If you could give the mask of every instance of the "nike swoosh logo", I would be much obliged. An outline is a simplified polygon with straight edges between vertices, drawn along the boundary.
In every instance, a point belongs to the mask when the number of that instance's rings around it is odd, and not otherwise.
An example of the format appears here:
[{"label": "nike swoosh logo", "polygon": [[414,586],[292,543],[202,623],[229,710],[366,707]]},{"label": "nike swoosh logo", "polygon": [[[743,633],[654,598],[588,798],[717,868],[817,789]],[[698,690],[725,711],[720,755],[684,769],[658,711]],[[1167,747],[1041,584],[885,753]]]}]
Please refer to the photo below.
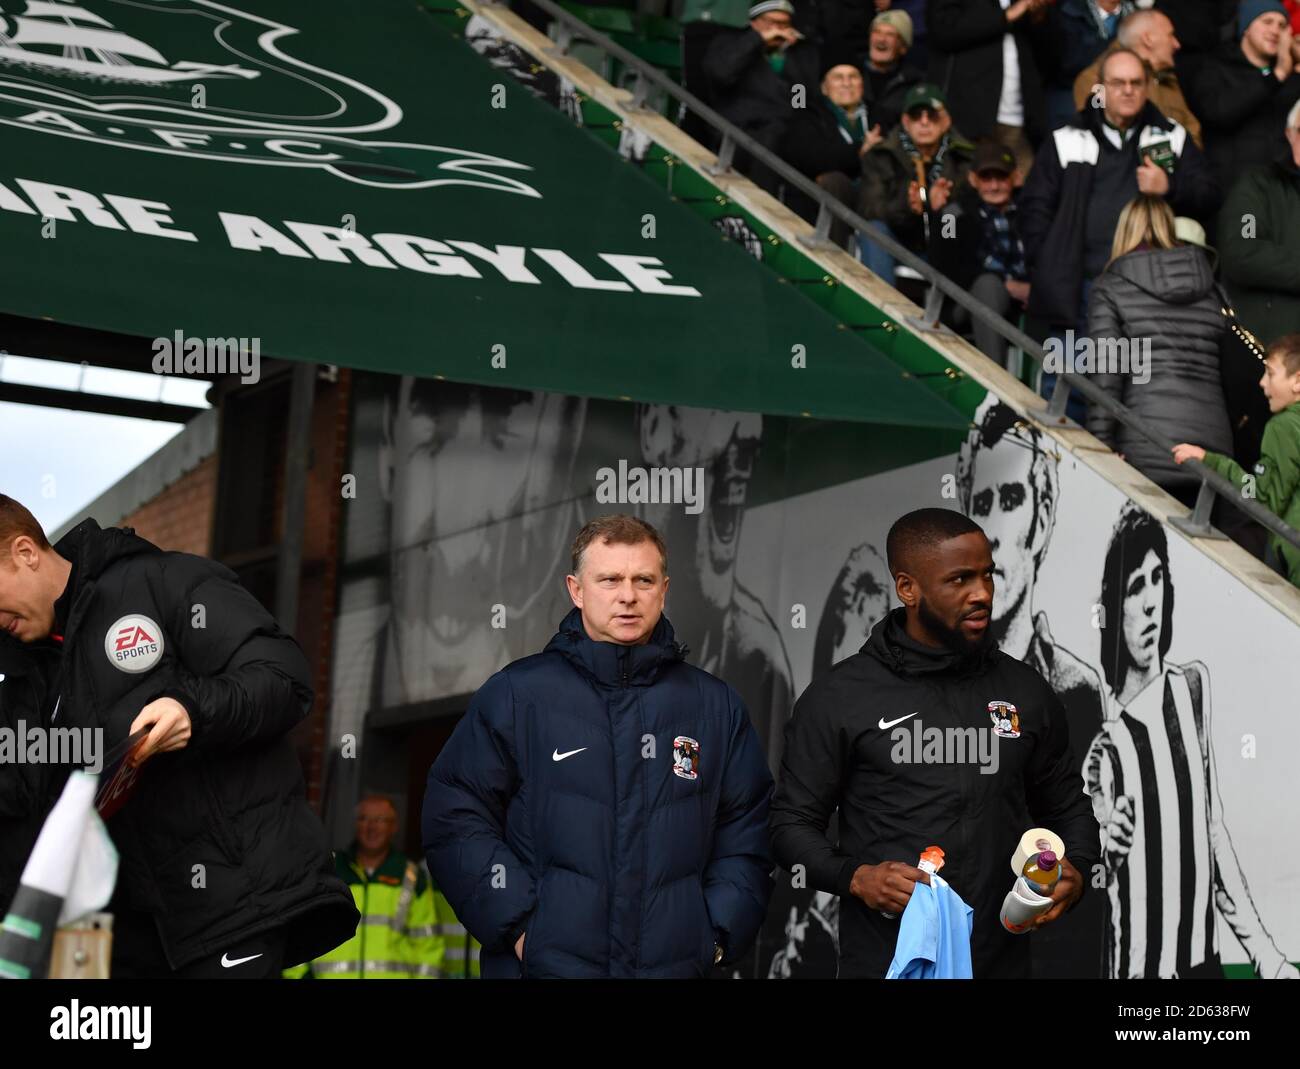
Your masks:
[{"label": "nike swoosh logo", "polygon": [[878,727],[881,729],[887,729],[919,714],[915,712],[887,722],[882,717],[878,720]]},{"label": "nike swoosh logo", "polygon": [[224,953],[221,960],[222,967],[227,968],[239,965],[263,956],[264,954],[260,953],[246,957],[235,959],[229,959],[228,954]]},{"label": "nike swoosh logo", "polygon": [[585,751],[586,747],[584,747],[563,753],[560,753],[557,748],[552,755],[553,761],[558,762],[576,754]]}]

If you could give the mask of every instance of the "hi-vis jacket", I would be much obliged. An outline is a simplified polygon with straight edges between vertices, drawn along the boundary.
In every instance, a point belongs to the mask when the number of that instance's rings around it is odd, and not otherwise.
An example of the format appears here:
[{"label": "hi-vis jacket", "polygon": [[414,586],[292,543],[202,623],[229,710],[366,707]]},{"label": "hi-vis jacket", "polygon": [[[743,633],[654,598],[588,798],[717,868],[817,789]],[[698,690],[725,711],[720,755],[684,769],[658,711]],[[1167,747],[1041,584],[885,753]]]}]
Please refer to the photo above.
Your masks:
[{"label": "hi-vis jacket", "polygon": [[462,978],[478,976],[478,947],[453,914],[445,898],[432,885],[420,864],[393,850],[375,872],[368,874],[355,859],[355,845],[334,855],[337,873],[349,887],[362,917],[351,939],[311,962],[285,972],[287,978],[373,979]]}]

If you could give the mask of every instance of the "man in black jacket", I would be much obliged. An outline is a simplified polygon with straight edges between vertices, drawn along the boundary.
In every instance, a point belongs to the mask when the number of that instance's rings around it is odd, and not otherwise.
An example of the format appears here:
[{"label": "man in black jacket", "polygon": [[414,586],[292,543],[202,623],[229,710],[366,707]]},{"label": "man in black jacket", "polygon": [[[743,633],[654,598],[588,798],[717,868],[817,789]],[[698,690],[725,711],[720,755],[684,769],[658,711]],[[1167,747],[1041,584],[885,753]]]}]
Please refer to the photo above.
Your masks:
[{"label": "man in black jacket", "polygon": [[[779,150],[781,157],[847,206],[856,207],[862,154],[879,140],[879,133],[868,129],[868,115],[863,103],[863,78],[856,65],[834,58],[827,66],[818,93],[805,109],[799,109],[785,131]],[[817,216],[817,203],[796,190],[787,190],[786,204],[810,222]],[[844,247],[849,231],[847,225],[834,218],[830,236],[836,246]]]},{"label": "man in black jacket", "polygon": [[1177,214],[1208,220],[1217,208],[1222,195],[1203,156],[1181,125],[1164,117],[1147,100],[1147,73],[1139,56],[1121,47],[1108,55],[1100,71],[1105,107],[1084,107],[1070,124],[1056,129],[1042,147],[1019,201],[1020,226],[1031,283],[1028,312],[1054,329],[1086,332],[1088,288],[1109,260],[1114,232],[1122,208],[1140,193],[1165,197]]},{"label": "man in black jacket", "polygon": [[[795,706],[771,814],[774,854],[780,866],[805,873],[809,887],[841,895],[840,977],[883,977],[894,953],[901,915],[917,880],[927,879],[914,863],[926,846],[937,845],[947,853],[943,877],[974,910],[971,948],[974,976],[1028,978],[1032,940],[1011,935],[1000,924],[1000,904],[1013,883],[1007,862],[1026,829],[1047,826],[1064,840],[1068,856],[1050,908],[1035,924],[1053,923],[1079,900],[1100,856],[1099,830],[1077,769],[1071,763],[1065,711],[1040,674],[991,645],[994,563],[988,541],[976,523],[949,509],[921,509],[903,516],[891,529],[886,545],[889,565],[902,606],[876,625],[864,648],[812,684]],[[839,808],[839,843],[826,838],[828,821]]]},{"label": "man in black jacket", "polygon": [[[1203,61],[1187,89],[1188,101],[1202,122],[1207,157],[1219,183],[1226,191],[1246,170],[1271,163],[1284,147],[1281,134],[1287,113],[1300,97],[1300,73],[1294,69],[1300,52],[1300,40],[1294,39],[1289,27],[1287,12],[1277,0],[1243,0],[1239,10],[1236,40],[1221,46],[1220,50]],[[1228,220],[1228,225],[1240,229],[1241,221]]]},{"label": "man in black jacket", "polygon": [[[24,867],[44,821],[60,792],[68,769],[45,763],[0,760],[0,915],[4,914],[17,888]],[[0,634],[0,729],[12,738],[49,727],[54,698],[50,692],[59,653],[47,644],[25,647],[7,634]]]},{"label": "man in black jacket", "polygon": [[[750,27],[718,33],[710,43],[704,62],[717,111],[766,148],[776,152],[796,108],[810,106],[816,96],[820,73],[817,46],[793,26],[794,9],[788,0],[760,0],[749,9]],[[736,166],[769,192],[776,192],[780,184],[775,173],[738,154]]]},{"label": "man in black jacket", "polygon": [[61,726],[102,729],[106,750],[143,728],[151,729],[133,756],[139,775],[133,794],[107,824],[122,858],[111,908],[114,918],[113,976],[275,977],[282,968],[318,956],[351,936],[358,917],[351,895],[335,875],[321,824],[305,803],[301,768],[286,733],[307,714],[313,698],[308,667],[299,647],[221,564],[187,554],[163,552],[131,532],[84,521],[52,548],[34,517],[19,503],[0,494],[0,627],[26,644],[51,638],[62,647],[53,720]]},{"label": "man in black jacket", "polygon": [[1037,56],[1050,55],[1056,46],[1044,17],[1051,0],[928,0],[926,15],[931,50],[928,80],[937,84],[952,102],[954,124],[972,139],[995,138],[1014,151],[1020,171],[1027,174],[1033,162],[1033,148],[1047,131],[1045,100]]}]

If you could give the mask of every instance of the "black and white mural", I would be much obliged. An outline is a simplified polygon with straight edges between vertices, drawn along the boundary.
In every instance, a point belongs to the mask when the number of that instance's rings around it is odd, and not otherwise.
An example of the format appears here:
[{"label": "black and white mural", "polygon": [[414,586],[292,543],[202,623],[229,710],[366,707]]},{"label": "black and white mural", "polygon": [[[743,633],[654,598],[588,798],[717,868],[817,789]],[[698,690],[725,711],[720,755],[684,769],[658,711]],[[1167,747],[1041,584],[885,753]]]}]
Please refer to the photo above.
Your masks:
[{"label": "black and white mural", "polygon": [[[992,540],[996,570],[995,627],[1002,649],[1031,663],[1051,682],[1067,708],[1073,753],[1104,830],[1105,864],[1069,921],[1034,934],[1036,971],[1043,976],[1193,976],[1250,963],[1264,976],[1295,975],[1285,955],[1300,956],[1300,916],[1290,903],[1300,819],[1275,801],[1293,784],[1287,756],[1300,750],[1300,723],[1284,669],[1294,657],[1295,626],[1182,538],[1168,533],[1114,488],[990,396],[964,439],[916,436],[900,452],[897,430],[658,405],[595,400],[383,376],[357,376],[349,468],[358,490],[347,506],[330,738],[353,737],[362,750],[375,719],[457,707],[502,664],[543,648],[569,606],[563,584],[572,536],[594,514],[624,510],[641,515],[665,533],[672,581],[666,612],[694,662],[728,680],[741,693],[776,771],[792,702],[814,677],[855,651],[895,600],[883,553],[886,531],[900,513],[926,504],[960,508],[979,522]],[[759,945],[737,975],[777,978],[834,976],[839,902],[783,877]],[[360,762],[335,755],[328,789],[334,810],[345,812],[361,783]],[[637,472],[677,471],[680,495],[670,501],[646,495]]]}]

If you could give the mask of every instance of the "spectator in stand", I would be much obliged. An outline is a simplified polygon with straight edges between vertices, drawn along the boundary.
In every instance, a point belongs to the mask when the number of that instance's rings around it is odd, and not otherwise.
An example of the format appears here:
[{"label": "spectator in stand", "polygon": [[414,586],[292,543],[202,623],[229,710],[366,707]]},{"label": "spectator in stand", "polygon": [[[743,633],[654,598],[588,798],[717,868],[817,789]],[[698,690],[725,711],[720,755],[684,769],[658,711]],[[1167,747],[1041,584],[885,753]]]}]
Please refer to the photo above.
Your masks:
[{"label": "spectator in stand", "polygon": [[1300,102],[1293,106],[1284,124],[1287,146],[1270,165],[1250,170],[1233,185],[1220,216],[1219,249],[1224,280],[1234,301],[1237,317],[1244,326],[1265,342],[1300,330]]},{"label": "spectator in stand", "polygon": [[[682,0],[681,18],[682,85],[706,105],[713,106],[714,101],[705,63],[708,48],[715,37],[729,29],[745,29],[749,23],[750,0]],[[684,114],[681,125],[686,133],[702,144],[714,146],[718,139],[714,131],[702,118],[689,111]]]},{"label": "spectator in stand", "polygon": [[1046,104],[1048,129],[1053,130],[1069,122],[1082,104],[1075,104],[1074,82],[1080,71],[1089,66],[1116,40],[1121,20],[1137,10],[1136,0],[1060,0],[1055,9],[1049,15],[1049,21],[1057,38],[1057,61],[1046,79]]},{"label": "spectator in stand", "polygon": [[1200,122],[1191,110],[1184,96],[1175,67],[1175,58],[1182,46],[1167,15],[1155,9],[1138,10],[1121,21],[1115,44],[1079,74],[1074,83],[1073,96],[1075,111],[1083,108],[1101,93],[1100,68],[1103,58],[1117,47],[1128,48],[1141,58],[1148,74],[1147,97],[1165,117],[1175,120],[1186,128],[1199,149],[1204,148]]},{"label": "spectator in stand", "polygon": [[[1019,235],[1015,199],[1015,159],[1008,148],[990,139],[978,143],[966,183],[959,186],[947,207],[940,214],[940,225],[932,227],[929,263],[1004,318],[1015,322],[1029,297],[1029,286],[1022,241]],[[1005,364],[1007,344],[994,329],[976,321],[973,328],[977,347],[997,363]],[[963,307],[953,306],[949,322],[961,331],[971,324],[971,316]]]},{"label": "spectator in stand", "polygon": [[[1206,161],[1180,124],[1161,115],[1146,98],[1147,76],[1141,60],[1133,51],[1119,48],[1106,58],[1101,70],[1105,107],[1084,107],[1070,124],[1057,129],[1043,146],[1019,200],[1020,222],[1031,282],[1029,313],[1057,336],[1067,328],[1085,334],[1090,283],[1110,261],[1116,224],[1124,206],[1140,194],[1166,198],[1177,213],[1205,220],[1216,210],[1221,196]],[[1044,374],[1042,387],[1046,396],[1054,385],[1055,375]],[[1076,399],[1073,410],[1082,415],[1081,402]]]},{"label": "spectator in stand", "polygon": [[[820,74],[817,47],[793,26],[794,9],[789,0],[761,0],[748,10],[750,21],[748,27],[717,34],[708,47],[705,66],[718,111],[766,148],[778,152],[787,126],[796,111],[794,87],[803,86],[804,98],[815,96]],[[775,173],[738,152],[737,167],[759,185],[775,195],[781,185]]]},{"label": "spectator in stand", "polygon": [[864,99],[870,124],[883,136],[891,132],[901,119],[903,101],[910,88],[924,80],[924,72],[905,60],[913,44],[914,26],[907,12],[888,10],[877,14],[871,23],[868,47],[859,64],[864,80]]},{"label": "spectator in stand", "polygon": [[[1195,437],[1217,452],[1231,453],[1232,439],[1220,377],[1219,354],[1224,325],[1222,302],[1207,252],[1194,244],[1178,243],[1173,212],[1161,197],[1143,194],[1124,207],[1114,234],[1111,259],[1091,290],[1087,328],[1096,364],[1090,373],[1098,385],[1150,425],[1177,443]],[[1191,508],[1199,488],[1199,477],[1175,464],[1170,454],[1096,404],[1088,404],[1087,429],[1168,492]]]},{"label": "spectator in stand", "polygon": [[[901,126],[863,156],[859,214],[878,230],[892,236],[905,247],[925,257],[931,245],[931,226],[938,226],[937,215],[947,204],[955,187],[964,182],[973,156],[973,146],[954,129],[944,95],[933,85],[923,83],[911,88],[905,99]],[[892,286],[897,262],[892,257],[867,239],[859,238],[862,263]]]},{"label": "spectator in stand", "polygon": [[1036,59],[1037,52],[1053,53],[1055,45],[1044,15],[1053,0],[928,0],[926,12],[931,52],[928,77],[953,101],[953,121],[967,136],[978,139],[993,137],[1013,150],[1019,170],[1027,175],[1034,161],[1033,145],[1047,132],[1042,82]]},{"label": "spectator in stand", "polygon": [[[868,114],[863,102],[863,77],[856,64],[833,58],[827,66],[817,97],[805,109],[798,109],[786,130],[780,153],[783,158],[847,206],[856,208],[862,167],[861,156],[882,139],[878,128],[868,128]],[[817,203],[795,190],[787,190],[787,205],[811,222],[817,215]],[[831,240],[843,249],[850,233],[848,226],[837,219],[832,221]]]},{"label": "spectator in stand", "polygon": [[[1272,415],[1265,428],[1259,462],[1253,466],[1253,495],[1259,502],[1294,528],[1300,529],[1300,333],[1294,333],[1275,340],[1268,348],[1260,384]],[[1188,459],[1200,460],[1245,491],[1248,475],[1232,457],[1182,442],[1173,449],[1174,458],[1180,465]],[[1269,536],[1265,560],[1300,589],[1300,550],[1274,535]]]},{"label": "spectator in stand", "polygon": [[1289,109],[1300,99],[1300,74],[1292,73],[1300,52],[1300,42],[1291,33],[1286,10],[1275,0],[1242,0],[1238,11],[1236,39],[1202,64],[1189,88],[1191,105],[1202,120],[1208,158],[1222,187],[1226,189],[1248,168],[1270,163],[1282,146],[1280,132]]}]

